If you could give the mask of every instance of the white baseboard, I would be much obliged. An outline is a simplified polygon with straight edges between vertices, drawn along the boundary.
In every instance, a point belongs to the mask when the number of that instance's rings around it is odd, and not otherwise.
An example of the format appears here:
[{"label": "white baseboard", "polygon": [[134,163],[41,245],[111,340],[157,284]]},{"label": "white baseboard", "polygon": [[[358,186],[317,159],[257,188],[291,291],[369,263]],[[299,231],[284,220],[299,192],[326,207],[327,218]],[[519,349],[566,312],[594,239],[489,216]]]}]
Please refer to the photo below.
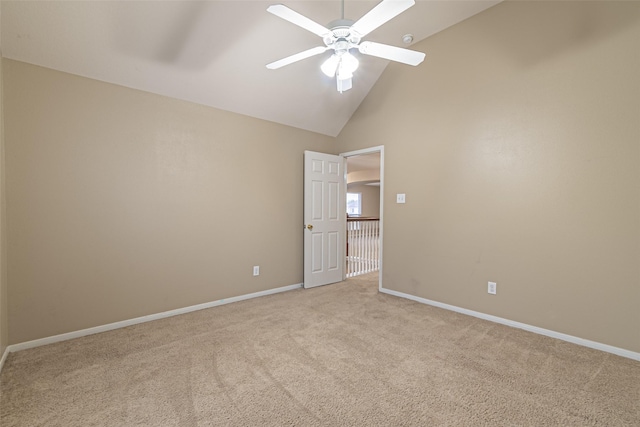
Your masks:
[{"label": "white baseboard", "polygon": [[535,333],[542,335],[610,353],[627,358],[640,361],[640,353],[577,337],[554,331],[522,323],[479,312],[439,302],[392,290],[380,287],[380,292],[437,307],[482,319]]},{"label": "white baseboard", "polygon": [[297,289],[301,288],[303,284],[296,284],[238,296],[219,300],[168,311],[113,323],[72,332],[62,334],[8,346],[0,364],[0,369],[8,353],[14,352],[81,337],[126,327],[138,324],[175,316],[222,305],[240,301],[264,296]]},{"label": "white baseboard", "polygon": [[0,359],[0,372],[1,372],[5,362],[7,358],[10,351],[8,347],[7,347],[3,353],[1,358]]},{"label": "white baseboard", "polygon": [[[0,360],[0,373],[9,353],[45,345],[121,328],[151,321],[165,318],[240,301],[302,288],[302,284],[296,284],[220,300],[173,310],[77,331],[7,346]],[[640,353],[545,329],[534,326],[439,302],[380,287],[380,292],[467,315],[547,336],[635,360],[640,361]]]}]

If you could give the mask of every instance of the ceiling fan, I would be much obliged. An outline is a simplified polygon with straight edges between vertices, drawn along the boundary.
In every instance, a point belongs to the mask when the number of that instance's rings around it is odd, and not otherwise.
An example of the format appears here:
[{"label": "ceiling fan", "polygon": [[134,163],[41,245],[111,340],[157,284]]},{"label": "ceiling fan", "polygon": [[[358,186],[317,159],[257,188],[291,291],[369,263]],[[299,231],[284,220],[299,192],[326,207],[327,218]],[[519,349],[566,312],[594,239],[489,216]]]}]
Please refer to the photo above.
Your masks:
[{"label": "ceiling fan", "polygon": [[415,4],[415,0],[383,0],[356,22],[344,18],[344,0],[342,4],[342,18],[329,23],[328,28],[321,25],[281,4],[268,6],[267,11],[321,37],[325,45],[312,48],[265,65],[269,69],[277,69],[295,62],[323,53],[328,50],[334,50],[333,55],[322,64],[321,69],[329,77],[336,77],[337,89],[341,93],[351,88],[353,73],[358,67],[358,59],[350,53],[350,49],[356,49],[362,54],[368,55],[416,66],[424,60],[425,53],[369,41],[360,41],[368,34]]}]

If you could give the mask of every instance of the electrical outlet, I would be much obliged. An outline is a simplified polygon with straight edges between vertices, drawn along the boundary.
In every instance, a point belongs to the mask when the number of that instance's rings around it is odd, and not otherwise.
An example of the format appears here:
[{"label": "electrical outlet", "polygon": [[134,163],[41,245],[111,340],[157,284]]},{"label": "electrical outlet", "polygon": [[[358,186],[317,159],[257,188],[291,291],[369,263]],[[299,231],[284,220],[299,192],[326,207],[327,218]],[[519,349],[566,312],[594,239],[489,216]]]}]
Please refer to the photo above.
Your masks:
[{"label": "electrical outlet", "polygon": [[253,276],[258,276],[260,273],[259,269],[261,268],[258,266],[253,266]]},{"label": "electrical outlet", "polygon": [[494,296],[497,292],[497,284],[494,282],[488,282],[488,293],[490,294],[494,294]]},{"label": "electrical outlet", "polygon": [[398,193],[397,196],[397,203],[400,204],[404,204],[406,201],[406,195],[403,193]]}]

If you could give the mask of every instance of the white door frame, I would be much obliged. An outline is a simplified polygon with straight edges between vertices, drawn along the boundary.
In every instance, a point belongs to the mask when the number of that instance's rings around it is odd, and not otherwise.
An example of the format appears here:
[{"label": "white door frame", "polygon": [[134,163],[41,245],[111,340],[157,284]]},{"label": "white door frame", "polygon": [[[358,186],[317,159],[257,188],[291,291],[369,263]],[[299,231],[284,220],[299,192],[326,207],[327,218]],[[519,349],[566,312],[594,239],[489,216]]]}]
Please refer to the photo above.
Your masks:
[{"label": "white door frame", "polygon": [[[380,220],[379,229],[380,238],[379,257],[379,292],[382,288],[383,252],[383,228],[384,184],[384,145],[367,148],[338,154],[346,158],[365,154],[380,153],[380,212],[379,216]],[[345,190],[344,198],[346,199],[347,178],[346,174],[349,169],[345,168],[344,186]],[[342,246],[346,248],[346,234],[345,236],[345,241]],[[343,280],[346,279],[346,270],[345,268]]]}]

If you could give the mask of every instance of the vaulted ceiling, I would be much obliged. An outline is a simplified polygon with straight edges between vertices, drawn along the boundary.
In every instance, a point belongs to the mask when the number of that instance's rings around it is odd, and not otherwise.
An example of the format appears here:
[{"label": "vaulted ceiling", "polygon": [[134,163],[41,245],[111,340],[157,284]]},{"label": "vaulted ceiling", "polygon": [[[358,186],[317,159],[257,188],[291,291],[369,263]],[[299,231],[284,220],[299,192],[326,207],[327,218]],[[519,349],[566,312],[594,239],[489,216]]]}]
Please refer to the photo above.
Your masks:
[{"label": "vaulted ceiling", "polygon": [[[275,70],[266,69],[265,64],[322,44],[317,36],[266,12],[267,7],[277,1],[57,1],[2,1],[0,7],[2,56],[86,77],[201,104],[332,136],[338,134],[378,79],[389,61],[358,55],[361,65],[353,77],[353,90],[337,93],[335,81],[321,74],[320,65],[330,52]],[[417,4],[368,35],[367,40],[403,47],[402,35],[413,34],[415,43],[490,7],[501,0],[453,0],[433,1],[418,0]],[[284,1],[285,5],[323,25],[340,17],[341,2],[333,0],[311,1]],[[376,5],[379,1],[347,0],[344,5],[345,17],[356,20]]]}]

